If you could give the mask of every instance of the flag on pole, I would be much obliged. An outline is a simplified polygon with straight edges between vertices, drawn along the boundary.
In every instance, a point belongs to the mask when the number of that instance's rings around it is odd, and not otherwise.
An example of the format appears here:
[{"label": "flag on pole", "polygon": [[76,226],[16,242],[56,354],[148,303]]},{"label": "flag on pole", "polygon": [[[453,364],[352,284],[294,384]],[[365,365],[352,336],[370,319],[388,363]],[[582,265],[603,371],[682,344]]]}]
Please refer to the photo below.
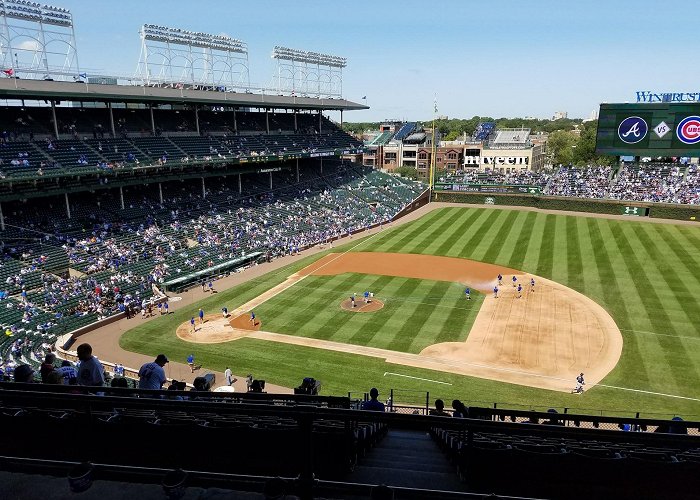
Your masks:
[{"label": "flag on pole", "polygon": [[87,78],[87,74],[85,73],[79,73],[78,77],[85,79]]},{"label": "flag on pole", "polygon": [[7,76],[11,76],[15,73],[14,72],[13,68],[10,68],[2,70]]},{"label": "flag on pole", "polygon": [[366,100],[367,98],[366,94],[365,96],[362,97],[362,100]]},{"label": "flag on pole", "polygon": [[435,97],[434,104],[434,113],[437,113],[438,112],[437,101]]}]

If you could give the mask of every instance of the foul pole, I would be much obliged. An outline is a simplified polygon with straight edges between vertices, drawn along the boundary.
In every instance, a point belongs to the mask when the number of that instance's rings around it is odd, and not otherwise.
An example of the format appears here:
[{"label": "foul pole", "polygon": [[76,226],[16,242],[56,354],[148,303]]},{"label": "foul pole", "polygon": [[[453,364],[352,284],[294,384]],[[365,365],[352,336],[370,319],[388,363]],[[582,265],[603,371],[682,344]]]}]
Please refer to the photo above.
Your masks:
[{"label": "foul pole", "polygon": [[431,159],[429,177],[429,186],[431,194],[433,194],[434,182],[435,163],[436,153],[436,146],[435,139],[436,135],[435,130],[435,125],[437,110],[437,102],[435,96],[434,105],[434,113],[432,123],[432,136]]}]

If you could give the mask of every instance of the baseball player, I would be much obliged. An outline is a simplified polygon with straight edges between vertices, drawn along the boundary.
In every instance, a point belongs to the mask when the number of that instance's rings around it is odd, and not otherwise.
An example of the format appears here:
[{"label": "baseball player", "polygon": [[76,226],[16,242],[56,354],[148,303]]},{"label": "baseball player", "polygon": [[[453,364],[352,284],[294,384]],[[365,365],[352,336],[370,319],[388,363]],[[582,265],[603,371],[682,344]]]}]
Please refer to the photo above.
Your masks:
[{"label": "baseball player", "polygon": [[530,291],[533,292],[535,291],[535,282],[534,278],[531,278],[530,283]]},{"label": "baseball player", "polygon": [[354,308],[356,307],[355,300],[355,293],[353,293],[350,297],[351,302],[352,306],[352,308]]},{"label": "baseball player", "polygon": [[228,310],[226,306],[225,306],[221,309],[223,317],[226,318],[228,317]]},{"label": "baseball player", "polygon": [[192,316],[190,322],[190,329],[193,334],[196,331],[195,320],[194,316]]},{"label": "baseball player", "polygon": [[191,373],[195,372],[194,371],[195,366],[194,363],[194,356],[193,354],[189,354],[187,358],[187,363],[191,369]]},{"label": "baseball player", "polygon": [[200,325],[204,323],[203,322],[204,313],[202,308],[200,308],[198,313]]},{"label": "baseball player", "polygon": [[498,299],[498,290],[499,292],[498,286],[495,286],[493,290],[494,296],[494,298]]},{"label": "baseball player", "polygon": [[515,275],[513,275],[512,280],[513,287],[516,287],[517,281],[517,279]]},{"label": "baseball player", "polygon": [[517,289],[517,298],[521,298],[522,296],[522,288],[521,284],[518,284]]},{"label": "baseball player", "polygon": [[501,274],[499,273],[497,277],[498,282],[498,286],[502,286],[502,280],[503,278]]},{"label": "baseball player", "polygon": [[369,291],[365,291],[363,295],[364,295],[364,302],[365,304],[369,302]]},{"label": "baseball player", "polygon": [[583,392],[584,391],[583,387],[585,384],[584,378],[584,374],[580,372],[580,374],[576,379],[577,384],[573,392],[579,394]]},{"label": "baseball player", "polygon": [[471,300],[470,293],[470,289],[468,286],[465,290],[466,299],[469,300]]},{"label": "baseball player", "polygon": [[251,312],[250,319],[249,321],[254,324],[252,325],[255,326],[256,324],[256,316],[254,312],[252,310]]}]

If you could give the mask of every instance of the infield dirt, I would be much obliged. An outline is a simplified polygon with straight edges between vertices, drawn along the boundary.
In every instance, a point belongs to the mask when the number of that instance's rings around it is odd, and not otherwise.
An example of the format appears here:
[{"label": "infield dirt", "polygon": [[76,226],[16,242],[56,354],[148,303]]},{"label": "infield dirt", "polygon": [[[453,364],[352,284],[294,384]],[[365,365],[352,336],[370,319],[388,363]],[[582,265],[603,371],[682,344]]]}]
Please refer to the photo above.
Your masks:
[{"label": "infield dirt", "polygon": [[[330,254],[291,276],[284,282],[236,309],[232,314],[236,319],[243,318],[234,328],[230,321],[213,319],[200,334],[189,333],[189,324],[182,324],[177,331],[179,338],[193,342],[212,343],[228,341],[243,337],[307,346],[382,358],[391,363],[466,375],[560,391],[571,391],[578,373],[585,372],[588,388],[597,383],[614,368],[622,351],[622,335],[610,315],[597,303],[572,289],[546,279],[501,266],[464,259],[411,254],[394,254],[371,252],[349,252],[342,254]],[[310,275],[335,275],[347,272],[457,282],[479,290],[487,294],[466,341],[440,343],[427,347],[419,355],[263,331],[252,331],[246,313]],[[492,291],[499,273],[504,276],[504,285],[500,287],[498,299],[494,297]],[[510,283],[514,275],[524,287],[520,298]],[[536,281],[535,291],[529,287],[531,277]]]}]

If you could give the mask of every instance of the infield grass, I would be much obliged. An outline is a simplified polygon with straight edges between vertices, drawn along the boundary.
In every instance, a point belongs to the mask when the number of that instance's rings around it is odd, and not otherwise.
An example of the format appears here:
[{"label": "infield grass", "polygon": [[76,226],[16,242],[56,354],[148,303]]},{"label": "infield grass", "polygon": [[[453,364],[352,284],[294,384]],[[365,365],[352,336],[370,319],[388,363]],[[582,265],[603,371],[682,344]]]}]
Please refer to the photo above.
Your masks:
[{"label": "infield grass", "polygon": [[[500,402],[528,407],[566,406],[589,410],[676,414],[700,416],[700,402],[650,393],[700,398],[700,228],[696,226],[662,224],[495,209],[449,208],[436,210],[415,221],[381,232],[353,251],[403,252],[468,258],[520,269],[560,282],[594,299],[612,315],[622,332],[625,343],[619,364],[602,383],[620,388],[598,386],[579,397],[469,377],[391,365],[377,359],[249,339],[211,346],[197,346],[197,357],[208,367],[221,370],[228,363],[239,373],[251,371],[277,385],[296,386],[305,375],[323,380],[325,395],[362,391],[377,385],[385,394],[389,388],[402,388],[407,395],[426,390],[443,399],[457,397],[468,402]],[[339,302],[347,293],[347,287],[358,287],[357,292],[375,283],[387,286],[387,297],[426,297],[442,295],[441,303],[458,310],[465,302],[462,290],[434,282],[411,283],[408,279],[347,274],[333,277],[311,277],[299,284],[317,284],[318,291],[294,287],[262,306],[257,313],[278,311],[282,301],[304,304],[303,308],[291,306],[265,319],[265,329],[418,353],[424,344],[464,338],[447,317],[441,325],[430,321],[437,304],[388,303],[385,321],[380,329],[375,314],[339,314]],[[230,309],[246,302],[324,254],[318,255],[223,292],[189,308],[130,330],[121,340],[123,348],[149,354],[165,352],[174,359],[183,359],[192,346],[176,338],[173,330],[201,306],[217,311],[224,303]],[[451,383],[452,387],[383,374],[393,372]],[[462,311],[454,319],[471,325],[472,314]],[[336,253],[357,245],[356,241],[335,249]]]}]

